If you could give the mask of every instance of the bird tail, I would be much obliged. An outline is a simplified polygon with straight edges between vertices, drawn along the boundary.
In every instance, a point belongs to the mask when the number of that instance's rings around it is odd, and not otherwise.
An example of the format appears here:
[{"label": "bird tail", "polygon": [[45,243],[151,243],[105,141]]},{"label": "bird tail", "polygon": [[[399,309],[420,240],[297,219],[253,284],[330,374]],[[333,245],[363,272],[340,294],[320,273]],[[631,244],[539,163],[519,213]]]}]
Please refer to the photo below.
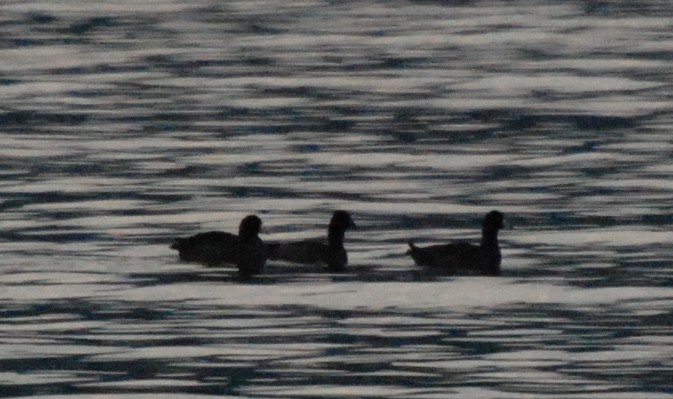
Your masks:
[{"label": "bird tail", "polygon": [[417,248],[411,239],[410,241],[409,239],[408,244],[410,248],[406,251],[407,256],[408,255],[412,255],[413,253]]}]

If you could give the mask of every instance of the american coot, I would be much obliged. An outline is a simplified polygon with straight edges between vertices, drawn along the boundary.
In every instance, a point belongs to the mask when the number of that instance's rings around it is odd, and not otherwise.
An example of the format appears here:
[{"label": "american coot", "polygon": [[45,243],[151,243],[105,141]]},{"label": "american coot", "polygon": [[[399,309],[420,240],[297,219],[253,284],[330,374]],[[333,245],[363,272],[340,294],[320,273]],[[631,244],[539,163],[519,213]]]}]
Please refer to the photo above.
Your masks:
[{"label": "american coot", "polygon": [[218,231],[204,232],[185,238],[179,238],[169,247],[178,251],[180,259],[184,261],[201,263],[210,266],[214,266],[227,263],[237,265],[241,277],[249,277],[262,271],[266,258],[266,250],[262,240],[258,237],[262,223],[258,216],[248,214],[240,223],[238,235]]},{"label": "american coot", "polygon": [[462,275],[485,275],[494,276],[500,274],[501,253],[498,243],[498,231],[504,227],[504,217],[502,213],[494,210],[486,214],[483,221],[481,242],[479,246],[466,243],[458,243],[442,245],[435,245],[422,248],[416,247],[413,242],[409,242],[410,249],[408,252],[412,257],[417,265],[441,268],[449,274]]},{"label": "american coot", "polygon": [[295,263],[308,264],[327,264],[329,271],[338,272],[343,270],[347,263],[347,253],[343,245],[345,232],[348,228],[355,228],[355,225],[349,213],[345,211],[335,211],[331,219],[328,229],[327,243],[320,239],[299,241],[286,243],[276,243],[268,244],[267,250],[269,255],[269,259],[286,261]]}]

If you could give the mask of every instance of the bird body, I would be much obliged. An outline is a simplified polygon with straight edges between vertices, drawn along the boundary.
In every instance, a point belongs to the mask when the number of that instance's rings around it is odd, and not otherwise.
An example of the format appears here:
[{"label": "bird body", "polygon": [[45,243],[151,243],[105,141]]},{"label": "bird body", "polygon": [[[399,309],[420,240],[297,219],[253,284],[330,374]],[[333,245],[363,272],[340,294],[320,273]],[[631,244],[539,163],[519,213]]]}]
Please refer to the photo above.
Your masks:
[{"label": "bird body", "polygon": [[294,263],[307,264],[326,264],[330,270],[339,271],[343,269],[348,261],[347,252],[343,246],[330,246],[329,244],[319,240],[305,240],[280,244],[273,246],[270,252],[270,259],[279,260],[286,260]]},{"label": "bird body", "polygon": [[218,231],[212,231],[208,232],[200,233],[189,237],[176,239],[169,248],[179,251],[179,256],[181,260],[188,262],[195,262],[202,263],[208,266],[216,266],[220,264],[227,263],[236,264],[238,260],[238,256],[240,241],[238,236],[230,233]]}]

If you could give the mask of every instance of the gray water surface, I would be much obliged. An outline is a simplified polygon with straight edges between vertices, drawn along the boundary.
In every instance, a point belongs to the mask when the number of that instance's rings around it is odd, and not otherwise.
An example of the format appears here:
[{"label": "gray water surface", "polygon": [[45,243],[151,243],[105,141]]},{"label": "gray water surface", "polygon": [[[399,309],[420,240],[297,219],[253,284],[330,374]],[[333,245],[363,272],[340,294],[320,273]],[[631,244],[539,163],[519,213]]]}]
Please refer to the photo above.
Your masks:
[{"label": "gray water surface", "polygon": [[[673,267],[670,253],[673,189],[672,91],[673,11],[668,2],[548,1],[146,1],[25,1],[0,3],[0,397],[198,398],[203,397],[305,398],[672,398]],[[359,228],[346,234],[350,264],[346,274],[328,274],[323,268],[269,262],[263,275],[250,282],[240,282],[234,269],[180,263],[168,246],[173,238],[210,230],[236,231],[241,217],[254,212],[265,222],[264,240],[292,240],[323,235],[333,209],[349,209]],[[496,278],[442,276],[419,270],[405,253],[408,239],[423,245],[459,239],[478,240],[481,217],[492,208],[505,212],[508,228],[500,232],[504,276]]]}]

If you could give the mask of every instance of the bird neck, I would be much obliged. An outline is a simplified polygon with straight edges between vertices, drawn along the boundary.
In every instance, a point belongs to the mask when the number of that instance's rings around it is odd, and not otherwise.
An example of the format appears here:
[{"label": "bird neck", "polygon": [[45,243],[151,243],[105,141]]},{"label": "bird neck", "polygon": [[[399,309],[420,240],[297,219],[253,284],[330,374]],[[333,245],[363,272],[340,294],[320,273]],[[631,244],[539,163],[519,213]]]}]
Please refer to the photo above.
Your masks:
[{"label": "bird neck", "polygon": [[484,248],[498,248],[498,230],[482,230],[481,246]]},{"label": "bird neck", "polygon": [[337,248],[342,248],[343,246],[345,231],[338,229],[330,228],[328,232],[328,243],[330,247]]},{"label": "bird neck", "polygon": [[482,234],[481,245],[481,251],[483,258],[483,262],[481,266],[483,274],[494,276],[500,274],[501,252],[498,243],[498,230],[484,230]]},{"label": "bird neck", "polygon": [[240,232],[239,230],[239,236],[240,240],[248,242],[253,240],[258,237],[257,233],[245,230],[241,230]]}]

